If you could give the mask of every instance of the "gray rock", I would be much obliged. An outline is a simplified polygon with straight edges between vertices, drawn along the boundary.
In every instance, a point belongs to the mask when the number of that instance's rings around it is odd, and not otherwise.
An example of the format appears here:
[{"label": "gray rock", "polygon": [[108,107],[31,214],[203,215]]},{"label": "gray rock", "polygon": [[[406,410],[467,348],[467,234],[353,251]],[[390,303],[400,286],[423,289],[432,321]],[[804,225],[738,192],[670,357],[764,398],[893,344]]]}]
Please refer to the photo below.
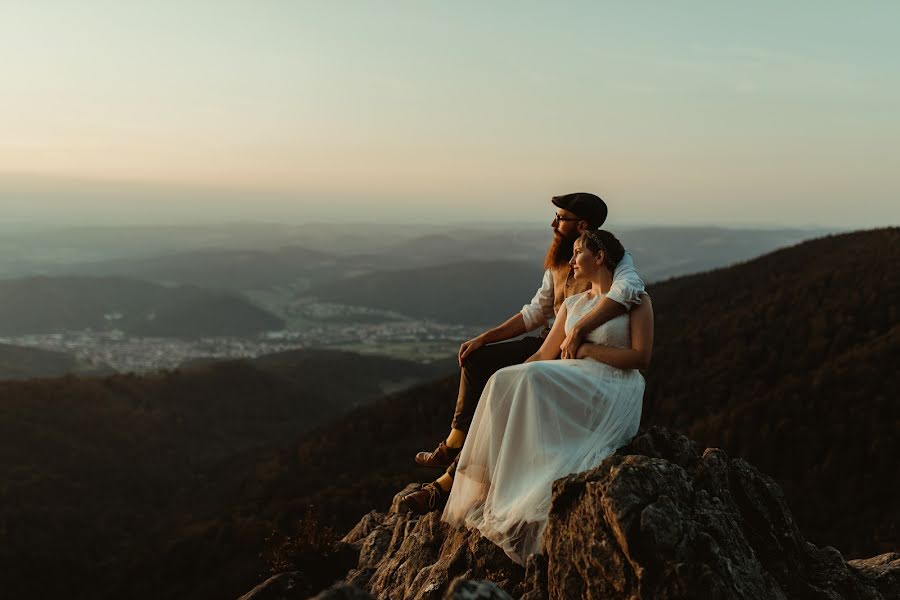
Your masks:
[{"label": "gray rock", "polygon": [[399,498],[415,488],[417,484],[412,484],[395,496],[391,509],[387,514],[373,512],[368,514],[342,540],[359,546],[359,565],[346,576],[345,582],[363,587],[376,598],[431,599],[438,600],[444,597],[455,580],[480,578],[493,580],[499,588],[509,590],[520,596],[524,569],[510,560],[501,549],[476,533],[452,529],[440,520],[440,515],[437,511],[422,517],[399,511]]},{"label": "gray rock", "polygon": [[525,581],[523,585],[524,592],[520,600],[548,600],[547,567],[547,561],[546,556],[540,554],[528,556],[526,563],[526,570]]},{"label": "gray rock", "polygon": [[857,559],[848,561],[848,565],[872,582],[886,598],[900,598],[900,553],[892,552],[866,559]]},{"label": "gray rock", "polygon": [[652,428],[593,470],[555,481],[550,518],[543,540],[547,561],[547,589],[551,598],[602,598],[615,597],[669,599],[712,598],[780,599],[789,598],[833,598],[875,600],[897,596],[896,577],[899,572],[896,557],[847,564],[836,549],[815,547],[803,538],[776,482],[742,460],[731,460],[722,450],[710,449],[701,454],[691,440],[660,428]]}]

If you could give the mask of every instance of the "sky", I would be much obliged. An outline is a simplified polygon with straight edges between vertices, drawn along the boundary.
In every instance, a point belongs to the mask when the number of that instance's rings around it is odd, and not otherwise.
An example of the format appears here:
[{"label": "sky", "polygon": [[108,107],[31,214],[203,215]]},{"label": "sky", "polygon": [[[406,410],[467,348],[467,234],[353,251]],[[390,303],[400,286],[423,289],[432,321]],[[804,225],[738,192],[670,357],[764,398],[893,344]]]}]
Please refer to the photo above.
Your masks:
[{"label": "sky", "polygon": [[900,39],[896,34],[900,3],[867,1],[505,2],[232,0],[0,1],[0,221],[162,222],[247,219],[406,222],[548,220],[551,195],[593,190],[610,204],[610,220],[618,223],[868,227],[900,223]]}]

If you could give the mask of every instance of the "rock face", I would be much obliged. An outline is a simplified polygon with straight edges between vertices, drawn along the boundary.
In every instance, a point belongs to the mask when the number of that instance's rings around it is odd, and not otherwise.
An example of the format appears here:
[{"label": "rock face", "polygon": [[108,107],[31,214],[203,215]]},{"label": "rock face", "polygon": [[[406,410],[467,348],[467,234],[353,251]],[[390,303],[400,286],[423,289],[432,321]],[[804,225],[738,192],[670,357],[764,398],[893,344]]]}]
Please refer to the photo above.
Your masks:
[{"label": "rock face", "polygon": [[900,591],[887,573],[900,574],[900,554],[885,555],[869,568],[845,562],[839,551],[831,547],[819,548],[804,540],[776,483],[741,459],[731,460],[719,449],[708,449],[701,453],[691,440],[655,427],[591,471],[555,481],[550,518],[544,539],[544,552],[547,558],[547,586],[549,598],[743,598],[750,599],[813,598],[873,599],[895,597]]},{"label": "rock face", "polygon": [[440,514],[436,512],[420,517],[398,511],[399,501],[402,496],[416,488],[416,484],[412,484],[396,495],[388,514],[370,512],[344,537],[343,542],[358,545],[360,552],[359,566],[350,572],[345,581],[365,589],[376,598],[419,599],[440,599],[453,593],[451,589],[458,579],[487,579],[509,593],[520,595],[525,572],[522,567],[512,562],[501,549],[476,533],[453,530],[440,521]]},{"label": "rock face", "polygon": [[[349,573],[344,583],[366,590],[375,598],[420,599],[467,597],[503,598],[503,592],[523,600],[600,598],[657,599],[823,599],[876,600],[900,597],[900,554],[892,553],[865,560],[845,561],[836,548],[814,546],[804,540],[776,483],[741,459],[731,459],[718,448],[702,451],[689,439],[660,428],[650,428],[595,469],[555,481],[549,523],[543,538],[543,554],[529,558],[526,570],[515,564],[497,547],[476,533],[452,530],[434,513],[420,518],[398,512],[399,493],[387,514],[370,512],[342,541],[360,549],[359,566]],[[462,582],[471,579],[489,580],[501,590],[478,582]],[[469,588],[486,595],[468,596]]]}]

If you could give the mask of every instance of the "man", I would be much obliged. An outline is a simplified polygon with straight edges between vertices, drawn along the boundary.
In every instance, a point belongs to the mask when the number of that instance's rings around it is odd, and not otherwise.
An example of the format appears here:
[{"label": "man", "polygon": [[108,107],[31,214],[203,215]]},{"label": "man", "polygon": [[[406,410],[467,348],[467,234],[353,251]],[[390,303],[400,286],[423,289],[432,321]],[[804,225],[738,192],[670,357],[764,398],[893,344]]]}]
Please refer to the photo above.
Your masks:
[{"label": "man", "polygon": [[[590,286],[590,281],[579,281],[574,278],[569,264],[575,240],[587,229],[600,229],[608,213],[606,204],[597,195],[581,192],[551,198],[557,209],[551,225],[554,237],[545,258],[545,271],[541,285],[531,302],[503,323],[461,344],[458,356],[461,373],[459,392],[450,434],[432,452],[419,452],[414,459],[423,466],[447,469],[444,475],[403,498],[403,502],[412,512],[422,513],[442,509],[451,488],[457,461],[480,396],[489,378],[501,368],[522,363],[536,352],[549,331],[551,322],[565,298],[586,291]],[[612,287],[604,299],[578,322],[561,346],[563,358],[575,358],[586,333],[629,310],[632,305],[639,304],[644,285],[634,268],[631,256],[627,253],[615,269]],[[539,327],[543,327],[541,337],[531,336],[509,341]]]}]

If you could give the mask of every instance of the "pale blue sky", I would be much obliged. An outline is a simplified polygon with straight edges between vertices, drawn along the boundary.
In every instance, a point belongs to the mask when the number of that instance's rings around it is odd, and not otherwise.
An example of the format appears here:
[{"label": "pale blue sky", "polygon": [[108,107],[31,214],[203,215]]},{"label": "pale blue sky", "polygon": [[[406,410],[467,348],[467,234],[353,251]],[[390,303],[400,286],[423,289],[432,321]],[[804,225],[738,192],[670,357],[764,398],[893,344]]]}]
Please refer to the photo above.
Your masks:
[{"label": "pale blue sky", "polygon": [[900,222],[900,45],[897,41],[900,7],[897,2],[501,2],[97,1],[0,1],[0,197],[7,218],[115,213],[122,218],[172,220],[203,214],[260,219],[330,219],[349,210],[375,220],[545,219],[549,196],[576,190],[594,190],[609,201],[613,218],[621,222],[813,225],[861,227]]}]

